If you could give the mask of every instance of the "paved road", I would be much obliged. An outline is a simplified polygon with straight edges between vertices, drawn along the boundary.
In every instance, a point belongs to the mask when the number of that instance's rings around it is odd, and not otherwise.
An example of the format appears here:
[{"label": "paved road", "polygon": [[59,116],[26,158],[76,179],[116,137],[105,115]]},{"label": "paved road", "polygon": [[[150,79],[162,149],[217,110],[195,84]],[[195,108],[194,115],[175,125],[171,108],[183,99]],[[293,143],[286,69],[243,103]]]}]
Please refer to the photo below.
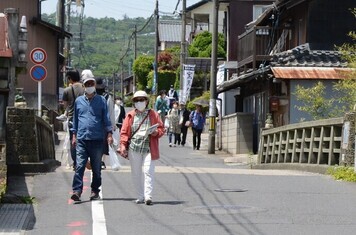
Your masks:
[{"label": "paved road", "polygon": [[[35,176],[33,182],[32,195],[36,197],[35,219],[31,229],[25,233],[30,235],[47,234],[57,235],[68,234],[76,235],[99,234],[139,234],[152,235],[163,234],[167,235],[200,234],[302,234],[356,234],[356,184],[335,181],[327,176],[302,172],[267,170],[249,170],[247,166],[228,166],[223,163],[223,154],[208,155],[204,144],[201,151],[194,151],[189,147],[168,147],[168,139],[165,135],[161,141],[161,159],[157,162],[153,206],[137,205],[132,202],[135,198],[130,176],[130,169],[126,161],[120,171],[103,170],[102,201],[88,201],[90,190],[90,172],[85,172],[85,191],[82,196],[83,203],[74,204],[69,199],[73,172],[63,166],[53,173]],[[243,191],[241,192],[218,192],[220,191]]]}]

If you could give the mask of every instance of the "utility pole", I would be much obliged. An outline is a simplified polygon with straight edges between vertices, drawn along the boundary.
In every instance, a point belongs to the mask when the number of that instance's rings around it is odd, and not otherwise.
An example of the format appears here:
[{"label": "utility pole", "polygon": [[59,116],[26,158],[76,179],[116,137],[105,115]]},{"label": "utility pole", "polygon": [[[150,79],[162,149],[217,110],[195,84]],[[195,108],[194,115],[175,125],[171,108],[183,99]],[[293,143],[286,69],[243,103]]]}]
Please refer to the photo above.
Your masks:
[{"label": "utility pole", "polygon": [[154,95],[157,95],[158,83],[158,46],[159,42],[158,37],[158,25],[159,21],[158,4],[158,0],[156,0],[155,17],[156,17],[155,26],[155,53],[154,70],[154,83],[153,85],[154,89],[153,91]]},{"label": "utility pole", "polygon": [[121,96],[124,101],[124,89],[123,82],[124,84],[123,71],[123,61],[121,61],[121,88],[120,86],[121,90]]},{"label": "utility pole", "polygon": [[186,52],[186,38],[185,40],[186,32],[186,0],[183,0],[182,5],[182,24],[181,39],[181,43],[180,62],[180,79],[179,96],[179,100],[182,101],[183,91],[184,78],[183,75],[184,70],[183,65],[185,64]]},{"label": "utility pole", "polygon": [[[66,30],[68,32],[70,32],[70,22],[71,6],[71,0],[68,0],[66,4],[67,8],[67,13]],[[66,40],[66,52],[67,64],[70,68],[71,64],[70,47],[70,40],[68,37]]]},{"label": "utility pole", "polygon": [[208,149],[208,154],[215,154],[215,148],[216,120],[216,98],[217,94],[216,89],[216,85],[217,63],[217,55],[218,33],[218,18],[219,4],[219,0],[213,0],[213,22],[212,45],[211,68],[210,91],[209,114],[209,126]]},{"label": "utility pole", "polygon": [[[134,62],[137,58],[137,25],[135,25],[134,38]],[[136,76],[134,72],[133,74],[133,93],[137,92],[136,91]]]}]

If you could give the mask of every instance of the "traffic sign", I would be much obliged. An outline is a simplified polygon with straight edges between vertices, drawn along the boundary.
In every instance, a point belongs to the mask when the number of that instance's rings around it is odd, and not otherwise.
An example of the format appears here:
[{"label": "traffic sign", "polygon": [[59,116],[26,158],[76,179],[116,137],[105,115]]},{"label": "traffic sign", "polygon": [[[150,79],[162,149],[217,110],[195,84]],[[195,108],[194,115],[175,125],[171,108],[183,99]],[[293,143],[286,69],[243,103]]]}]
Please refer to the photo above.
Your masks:
[{"label": "traffic sign", "polygon": [[37,82],[43,81],[47,76],[47,70],[44,66],[40,65],[34,65],[30,70],[30,74],[32,79]]},{"label": "traffic sign", "polygon": [[44,63],[47,59],[47,54],[45,50],[41,48],[34,48],[30,53],[30,58],[32,62],[36,64],[40,64]]}]

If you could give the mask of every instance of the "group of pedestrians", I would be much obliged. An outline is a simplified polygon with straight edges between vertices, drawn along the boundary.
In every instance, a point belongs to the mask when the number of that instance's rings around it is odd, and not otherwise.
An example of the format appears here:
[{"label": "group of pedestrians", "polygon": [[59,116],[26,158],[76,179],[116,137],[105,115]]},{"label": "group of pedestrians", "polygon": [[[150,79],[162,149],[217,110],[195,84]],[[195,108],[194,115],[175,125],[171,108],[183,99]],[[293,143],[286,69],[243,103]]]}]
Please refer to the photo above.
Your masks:
[{"label": "group of pedestrians", "polygon": [[[105,86],[102,79],[94,77],[90,70],[84,70],[80,80],[79,71],[69,71],[66,75],[70,84],[64,91],[63,99],[69,121],[68,125],[70,132],[72,160],[75,172],[73,178],[71,200],[80,202],[83,189],[83,178],[86,167],[89,161],[92,173],[90,201],[100,199],[101,175],[101,170],[106,168],[101,157],[109,154],[108,148],[113,144],[113,133],[119,131],[120,139],[116,151],[123,157],[129,159],[131,167],[131,174],[137,197],[136,204],[144,203],[152,206],[152,195],[154,182],[155,162],[160,157],[159,148],[159,139],[167,130],[170,146],[185,145],[188,128],[192,126],[193,136],[193,149],[199,150],[201,141],[201,135],[205,122],[205,116],[200,105],[197,105],[195,111],[189,112],[183,102],[178,103],[178,97],[172,86],[169,92],[169,98],[166,97],[166,91],[161,91],[155,103],[155,109],[149,108],[149,97],[145,91],[138,91],[134,93],[132,100],[135,108],[126,115],[121,99],[114,100],[105,90]],[[165,122],[169,122],[168,127],[163,126]]]},{"label": "group of pedestrians", "polygon": [[75,172],[73,178],[71,199],[76,202],[81,201],[81,195],[83,191],[83,176],[89,161],[92,173],[90,201],[100,199],[100,189],[102,181],[101,172],[103,165],[102,156],[108,154],[108,147],[113,144],[113,131],[120,131],[120,141],[116,150],[122,156],[130,160],[132,176],[133,182],[136,190],[137,198],[136,203],[144,203],[147,205],[152,205],[152,195],[154,176],[155,160],[159,159],[159,143],[158,139],[164,134],[163,124],[158,113],[153,110],[148,108],[149,101],[147,93],[143,91],[138,91],[134,94],[133,99],[135,109],[125,115],[125,110],[122,106],[122,100],[119,98],[114,102],[110,94],[105,92],[105,86],[102,79],[95,78],[90,70],[83,70],[80,83],[80,76],[78,71],[68,71],[66,76],[70,84],[65,90],[63,96],[64,104],[66,108],[66,114],[70,120],[69,124],[73,164]]},{"label": "group of pedestrians", "polygon": [[193,135],[193,150],[200,150],[201,140],[201,135],[205,124],[206,118],[201,105],[196,105],[195,110],[191,112],[187,110],[184,102],[178,103],[178,96],[176,92],[172,85],[168,93],[169,95],[167,99],[165,90],[160,91],[158,97],[156,101],[155,108],[159,114],[162,121],[167,131],[169,143],[169,147],[175,147],[180,145],[185,147],[188,128],[191,127]]}]

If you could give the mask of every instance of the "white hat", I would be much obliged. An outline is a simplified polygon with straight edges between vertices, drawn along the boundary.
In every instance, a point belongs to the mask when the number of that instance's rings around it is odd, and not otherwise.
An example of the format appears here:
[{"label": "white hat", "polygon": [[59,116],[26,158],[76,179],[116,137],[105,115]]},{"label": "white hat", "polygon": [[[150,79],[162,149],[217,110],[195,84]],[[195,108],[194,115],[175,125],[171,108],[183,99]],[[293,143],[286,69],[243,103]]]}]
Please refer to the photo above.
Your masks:
[{"label": "white hat", "polygon": [[81,75],[81,79],[82,79],[84,85],[87,81],[94,81],[95,83],[95,79],[93,74],[91,70],[85,69],[87,70],[83,70]]},{"label": "white hat", "polygon": [[134,94],[132,99],[134,100],[134,99],[139,97],[143,97],[147,99],[148,97],[147,93],[145,91],[139,90],[140,91],[136,91]]}]

